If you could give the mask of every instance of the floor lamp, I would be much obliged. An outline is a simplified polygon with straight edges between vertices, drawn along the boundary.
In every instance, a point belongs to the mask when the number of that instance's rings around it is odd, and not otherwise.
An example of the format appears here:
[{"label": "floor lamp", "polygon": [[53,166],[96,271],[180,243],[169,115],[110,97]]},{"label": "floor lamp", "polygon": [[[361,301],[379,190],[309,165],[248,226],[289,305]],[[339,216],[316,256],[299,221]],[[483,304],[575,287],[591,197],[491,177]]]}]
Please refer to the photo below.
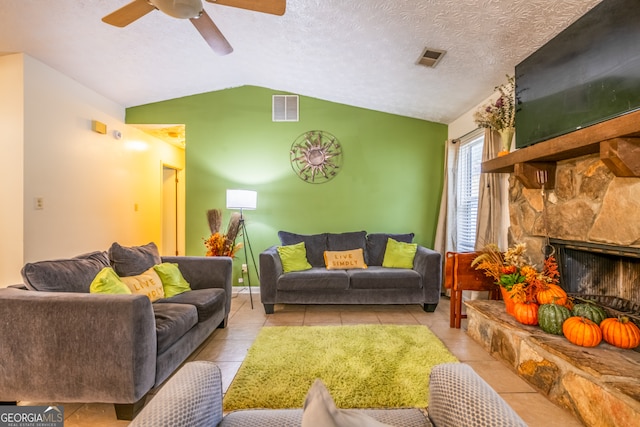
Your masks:
[{"label": "floor lamp", "polygon": [[253,310],[253,305],[249,264],[248,260],[247,249],[251,257],[258,281],[260,278],[247,231],[243,214],[243,210],[255,210],[257,206],[257,192],[250,190],[227,190],[226,195],[226,205],[227,209],[240,209],[240,215],[239,228],[242,234],[244,253],[245,251],[245,259],[247,266],[247,281],[249,289],[251,307]]}]

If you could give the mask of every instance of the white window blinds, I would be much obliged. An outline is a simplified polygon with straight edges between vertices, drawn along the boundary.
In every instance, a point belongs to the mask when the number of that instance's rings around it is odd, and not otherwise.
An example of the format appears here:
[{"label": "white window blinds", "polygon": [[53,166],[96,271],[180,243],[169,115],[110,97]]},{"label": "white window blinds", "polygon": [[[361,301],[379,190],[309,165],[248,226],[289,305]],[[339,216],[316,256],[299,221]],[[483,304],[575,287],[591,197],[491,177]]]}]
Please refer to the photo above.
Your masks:
[{"label": "white window blinds", "polygon": [[462,252],[474,251],[476,236],[476,231],[479,185],[484,137],[483,131],[479,137],[477,134],[467,140],[462,140],[458,153],[456,189],[456,233],[457,251]]}]

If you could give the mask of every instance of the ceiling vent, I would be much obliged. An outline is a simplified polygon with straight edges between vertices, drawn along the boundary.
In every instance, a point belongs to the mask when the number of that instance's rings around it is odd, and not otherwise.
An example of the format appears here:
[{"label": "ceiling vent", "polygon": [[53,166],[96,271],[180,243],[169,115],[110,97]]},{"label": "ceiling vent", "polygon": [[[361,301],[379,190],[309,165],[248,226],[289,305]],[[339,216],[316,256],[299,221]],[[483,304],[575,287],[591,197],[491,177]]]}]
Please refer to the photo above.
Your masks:
[{"label": "ceiling vent", "polygon": [[272,106],[272,122],[299,122],[299,104],[297,95],[273,95]]},{"label": "ceiling vent", "polygon": [[418,61],[418,64],[423,65],[427,67],[434,68],[439,62],[445,54],[447,52],[444,50],[430,48],[426,47]]}]

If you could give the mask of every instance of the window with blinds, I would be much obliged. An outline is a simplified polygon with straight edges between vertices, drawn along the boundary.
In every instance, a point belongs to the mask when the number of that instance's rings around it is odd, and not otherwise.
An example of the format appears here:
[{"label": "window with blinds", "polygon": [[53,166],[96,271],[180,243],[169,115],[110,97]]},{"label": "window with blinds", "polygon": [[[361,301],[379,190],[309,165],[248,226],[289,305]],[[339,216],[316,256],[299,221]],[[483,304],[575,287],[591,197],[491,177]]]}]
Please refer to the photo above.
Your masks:
[{"label": "window with blinds", "polygon": [[461,141],[458,154],[456,192],[456,233],[457,251],[461,252],[474,251],[476,236],[479,184],[484,138],[484,132],[482,135],[472,138],[467,141]]}]

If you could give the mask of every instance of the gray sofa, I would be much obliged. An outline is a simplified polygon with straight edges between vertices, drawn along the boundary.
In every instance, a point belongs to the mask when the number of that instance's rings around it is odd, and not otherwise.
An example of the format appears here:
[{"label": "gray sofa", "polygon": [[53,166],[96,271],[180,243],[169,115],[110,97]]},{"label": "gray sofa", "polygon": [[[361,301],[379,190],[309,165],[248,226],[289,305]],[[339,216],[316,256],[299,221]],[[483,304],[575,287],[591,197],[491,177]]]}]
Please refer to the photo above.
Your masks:
[{"label": "gray sofa", "polygon": [[[122,257],[116,260],[105,252],[95,252],[70,259],[29,263],[23,269],[24,289],[8,287],[0,290],[0,401],[71,402],[96,402],[115,403],[118,419],[131,419],[144,404],[146,393],[166,380],[215,329],[226,325],[231,304],[232,260],[227,257],[160,257],[154,244],[120,250],[120,255],[134,251],[144,256],[128,266]],[[103,267],[118,264],[123,269],[133,268],[129,275],[139,274],[159,262],[177,263],[180,271],[192,290],[153,302],[145,295],[114,295],[89,293],[89,284]]]},{"label": "gray sofa", "polygon": [[[303,235],[280,231],[278,235],[282,245],[291,245],[301,242],[305,243],[307,258],[312,267],[308,270],[284,273],[281,260],[275,245],[260,253],[260,297],[267,314],[273,313],[275,304],[421,304],[425,311],[431,312],[435,310],[439,301],[442,275],[442,267],[441,254],[425,247],[418,246],[412,269],[386,268],[382,266],[388,237],[400,242],[411,243],[414,234],[392,234],[378,233],[368,234],[364,231],[341,233],[326,233],[311,235]],[[324,251],[343,251],[362,248],[364,252],[364,260],[369,268],[363,269],[339,270],[329,270],[325,269]]]},{"label": "gray sofa", "polygon": [[[133,421],[129,427],[160,427],[164,426],[197,427],[263,427],[267,426],[296,427],[303,425],[318,425],[313,413],[309,413],[308,398],[304,409],[255,409],[235,411],[223,416],[223,395],[220,371],[213,362],[200,361],[186,363],[163,387]],[[347,425],[363,425],[362,414],[379,422],[400,427],[425,427],[429,426],[444,427],[527,427],[524,422],[494,390],[467,365],[459,363],[437,365],[433,368],[429,380],[429,404],[426,412],[417,408],[371,409],[360,410],[331,408],[330,412],[335,421],[353,418],[357,413],[360,423]],[[339,421],[331,425],[345,425]]]}]

